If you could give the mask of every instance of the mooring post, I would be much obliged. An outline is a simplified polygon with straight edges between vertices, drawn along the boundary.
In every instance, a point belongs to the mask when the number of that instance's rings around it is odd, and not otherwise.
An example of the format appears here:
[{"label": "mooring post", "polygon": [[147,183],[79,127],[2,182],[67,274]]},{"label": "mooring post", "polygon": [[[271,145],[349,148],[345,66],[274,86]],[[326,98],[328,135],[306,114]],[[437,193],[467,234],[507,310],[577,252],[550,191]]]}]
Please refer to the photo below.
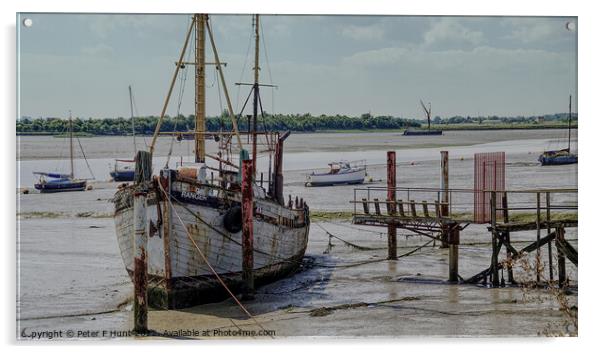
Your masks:
[{"label": "mooring post", "polygon": [[253,247],[253,215],[254,211],[253,196],[253,164],[252,160],[243,160],[242,167],[242,183],[241,187],[242,201],[242,278],[245,288],[243,291],[245,297],[251,296],[254,289],[253,266],[254,268]]},{"label": "mooring post", "polygon": [[497,192],[492,190],[491,195],[491,207],[490,205],[491,213],[492,237],[492,254],[491,261],[492,283],[493,286],[499,286],[498,260],[497,245],[497,230],[496,226],[497,220],[496,221],[497,209]]},{"label": "mooring post", "polygon": [[564,241],[564,231],[565,233],[564,227],[557,227],[555,231],[556,231],[556,238],[555,242],[557,251],[558,275],[559,283],[559,287],[563,287],[567,286],[566,271],[566,260],[564,254],[559,246],[562,241]]},{"label": "mooring post", "polygon": [[135,247],[134,254],[134,332],[138,334],[144,334],[148,332],[148,310],[147,287],[148,278],[147,273],[147,217],[146,202],[151,174],[152,162],[152,158],[149,152],[143,151],[138,151],[135,160],[135,188],[133,201],[134,219],[134,243]]},{"label": "mooring post", "polygon": [[[395,151],[388,151],[387,156],[387,196],[388,214],[392,217],[394,208],[390,206],[395,204],[396,198],[396,155]],[[397,260],[397,226],[391,221],[388,225],[388,260]]]},{"label": "mooring post", "polygon": [[445,224],[444,227],[446,231],[446,242],[449,248],[449,282],[458,282],[458,255],[460,239],[460,233],[459,226],[456,222],[449,224]]},{"label": "mooring post", "polygon": [[[503,221],[506,225],[509,221],[509,214],[508,205],[507,192],[504,192],[502,196]],[[514,283],[513,273],[513,269],[511,261],[507,265],[508,280],[510,283]],[[504,234],[505,240],[509,246],[510,244],[510,231],[505,231]],[[506,256],[507,260],[512,260],[512,254],[510,250],[507,245],[506,250]]]},{"label": "mooring post", "polygon": [[537,242],[536,247],[537,245],[536,258],[536,280],[539,285],[540,279],[540,272],[541,252],[540,248],[541,232],[541,205],[540,194],[538,191],[536,194],[536,216],[537,238]]},{"label": "mooring post", "polygon": [[[449,159],[448,161],[449,155],[448,151],[441,151],[441,167],[440,171],[441,175],[440,180],[440,188],[443,193],[442,198],[442,203],[441,216],[445,217],[449,216]],[[447,248],[448,246],[444,236],[442,240],[441,248]]]},{"label": "mooring post", "polygon": [[[550,192],[546,192],[546,214],[547,232],[548,236],[551,232],[551,224],[550,226],[551,220],[551,205]],[[552,243],[548,241],[548,251],[549,273],[549,281],[553,281],[554,277],[553,272],[553,268],[552,247]]]}]

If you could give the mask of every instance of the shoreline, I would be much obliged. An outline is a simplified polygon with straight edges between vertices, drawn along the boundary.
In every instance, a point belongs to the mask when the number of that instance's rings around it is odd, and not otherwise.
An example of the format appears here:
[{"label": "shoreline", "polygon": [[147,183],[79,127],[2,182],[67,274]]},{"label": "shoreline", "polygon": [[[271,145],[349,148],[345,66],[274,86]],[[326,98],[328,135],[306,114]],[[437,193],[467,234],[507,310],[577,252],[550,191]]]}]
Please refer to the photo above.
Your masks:
[{"label": "shoreline", "polygon": [[[541,130],[564,129],[568,128],[564,125],[522,126],[510,126],[506,125],[496,126],[469,126],[458,124],[458,127],[448,125],[444,126],[433,125],[432,130],[453,131],[485,131],[508,130]],[[381,133],[385,132],[390,133],[400,132],[402,135],[405,129],[325,129],[327,130],[304,131],[290,131],[296,134],[320,134],[324,133],[328,134],[361,133]],[[58,138],[64,138],[68,136],[62,135],[53,132],[39,132],[35,133],[27,132],[16,132],[16,136],[52,136]],[[127,137],[132,135],[93,134],[89,133],[82,134],[74,133],[74,137],[86,138],[95,137]],[[152,137],[152,135],[144,135],[138,134],[139,137]],[[571,128],[577,130],[578,126],[576,125]],[[216,132],[207,132],[207,134],[218,133]],[[425,130],[427,129],[421,128],[415,130]]]}]

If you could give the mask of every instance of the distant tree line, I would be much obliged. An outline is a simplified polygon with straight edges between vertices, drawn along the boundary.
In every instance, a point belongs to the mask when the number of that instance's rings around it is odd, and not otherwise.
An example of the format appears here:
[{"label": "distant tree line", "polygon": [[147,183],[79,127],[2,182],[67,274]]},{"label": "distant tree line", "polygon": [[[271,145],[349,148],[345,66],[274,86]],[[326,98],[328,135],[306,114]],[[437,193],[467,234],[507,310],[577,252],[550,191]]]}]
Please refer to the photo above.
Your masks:
[{"label": "distant tree line", "polygon": [[[382,129],[399,129],[407,127],[420,127],[420,121],[386,116],[373,116],[366,114],[359,117],[352,117],[341,115],[329,116],[325,115],[315,116],[308,114],[283,115],[277,114],[258,118],[258,130],[279,131],[289,130],[299,132],[309,132],[329,130],[359,130]],[[97,135],[132,135],[132,123],[130,118],[119,117],[98,119],[94,118],[87,119],[73,118],[73,132]],[[46,133],[61,134],[69,131],[69,120],[57,118],[23,118],[17,121],[16,127],[17,133],[28,134]],[[160,130],[162,132],[184,132],[194,129],[195,119],[194,115],[185,116],[181,115],[177,117],[165,117]],[[158,120],[156,116],[134,118],[136,134],[147,135],[153,134]],[[219,117],[207,117],[206,126],[208,131],[232,130],[232,123],[228,115],[223,115]],[[237,123],[239,130],[244,131],[248,130],[249,120],[248,116],[238,117]]]},{"label": "distant tree line", "polygon": [[[387,116],[374,116],[366,112],[359,117],[352,117],[344,115],[326,115],[314,116],[310,114],[267,114],[263,117],[258,117],[258,130],[281,131],[289,130],[297,132],[309,132],[335,130],[403,129],[411,127],[418,127],[425,124],[424,120],[412,119]],[[130,118],[105,118],[73,119],[73,132],[97,135],[132,135],[132,123]],[[541,116],[545,121],[566,121],[569,115],[565,113],[540,116],[522,117],[500,117],[496,116],[482,117],[469,117],[456,116],[443,119],[437,116],[431,121],[435,124],[456,124],[497,122],[508,123],[524,123],[537,122]],[[69,131],[69,121],[61,118],[35,118],[24,117],[16,122],[16,130],[18,134],[63,134]],[[185,116],[181,115],[177,117],[166,116],[161,127],[160,132],[183,132],[193,130],[195,119],[194,115]],[[134,117],[136,135],[153,135],[158,120],[158,116]],[[207,131],[232,130],[232,124],[228,115],[224,113],[220,116],[206,118]],[[250,118],[246,116],[237,117],[239,130],[247,132]],[[575,122],[577,117],[573,115]]]},{"label": "distant tree line", "polygon": [[[542,117],[544,121],[553,122],[568,122],[568,113],[557,113],[555,114],[550,114],[535,116],[524,116],[502,117],[496,115],[484,117],[484,116],[473,117],[469,116],[455,116],[447,118],[442,118],[438,116],[434,117],[431,121],[435,124],[469,124],[471,123],[482,124],[490,122],[509,123],[533,123],[538,122]],[[571,117],[572,120],[577,121],[577,114],[573,113]]]}]

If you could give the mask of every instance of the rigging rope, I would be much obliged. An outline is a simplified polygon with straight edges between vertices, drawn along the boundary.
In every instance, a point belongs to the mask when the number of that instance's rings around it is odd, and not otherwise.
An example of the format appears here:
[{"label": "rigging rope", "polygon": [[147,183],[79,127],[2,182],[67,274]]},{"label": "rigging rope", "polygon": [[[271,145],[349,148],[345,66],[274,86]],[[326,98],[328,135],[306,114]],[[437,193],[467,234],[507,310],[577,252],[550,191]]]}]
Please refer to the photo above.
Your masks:
[{"label": "rigging rope", "polygon": [[[134,127],[135,125],[135,118],[138,117],[139,117],[139,113],[137,107],[134,95],[132,91],[132,103],[134,110],[135,116],[133,117],[134,121]],[[143,133],[142,137],[146,148],[148,149],[149,146],[145,136]]]},{"label": "rigging rope", "polygon": [[[249,36],[248,44],[244,62],[242,67],[241,74],[238,82],[242,82],[249,56],[252,41],[253,35],[253,31],[250,31]],[[241,85],[237,85],[236,111],[240,110],[239,109],[239,104]],[[252,18],[252,22],[254,21]]]},{"label": "rigging rope", "polygon": [[95,177],[93,173],[91,168],[87,159],[81,143],[79,137],[76,136],[76,140],[77,140],[81,151],[85,161],[90,173],[91,173],[93,179],[95,179]]},{"label": "rigging rope", "polygon": [[[160,182],[158,185],[165,196],[171,207],[186,233],[189,239],[205,263],[214,275],[219,282],[237,304],[248,317],[259,327],[267,333],[269,333],[241,303],[232,292],[219,275],[215,270],[199,247],[190,234],[185,224],[179,215],[175,207],[174,207],[170,197],[164,189]],[[270,336],[274,338],[271,334]]]},{"label": "rigging rope", "polygon": [[[178,121],[180,114],[185,88],[188,74],[188,67],[186,64],[183,70],[182,70],[180,76],[180,84],[178,92],[178,102],[177,106],[176,115],[174,119],[174,125],[169,149],[165,166],[165,168],[168,168],[171,157],[172,156],[174,143],[176,139],[176,136]],[[192,50],[192,46],[188,48],[187,61],[190,61],[190,58]]]},{"label": "rigging rope", "polygon": [[[273,83],[271,71],[271,67],[269,61],[268,52],[267,50],[265,36],[263,30],[263,21],[261,21],[260,24],[261,35],[264,39],[262,42],[264,49],[264,56],[266,60],[266,64],[268,71],[268,76],[269,82],[272,86]],[[274,100],[275,94],[275,87],[271,86],[272,94],[272,101],[271,99],[272,107],[272,114],[274,114],[275,110],[275,98]]]}]

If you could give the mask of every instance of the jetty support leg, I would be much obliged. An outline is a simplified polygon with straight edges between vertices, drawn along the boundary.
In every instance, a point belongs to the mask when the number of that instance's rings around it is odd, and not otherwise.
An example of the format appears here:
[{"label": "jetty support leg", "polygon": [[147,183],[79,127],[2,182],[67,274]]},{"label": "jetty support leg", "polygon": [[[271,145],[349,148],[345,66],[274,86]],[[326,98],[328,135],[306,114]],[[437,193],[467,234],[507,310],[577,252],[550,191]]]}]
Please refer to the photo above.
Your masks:
[{"label": "jetty support leg", "polygon": [[[507,244],[506,249],[506,258],[510,261],[507,265],[508,282],[512,283],[516,283],[515,282],[513,275],[512,257],[512,253],[509,248],[511,242],[510,231],[504,231],[504,239]],[[508,200],[506,191],[502,195],[502,199],[503,219],[504,223],[508,223],[509,219]]]},{"label": "jetty support leg", "polygon": [[460,237],[460,231],[457,223],[453,223],[444,225],[445,232],[447,236],[444,238],[447,242],[449,250],[449,282],[457,283],[459,279],[458,274],[458,256]]},{"label": "jetty support leg", "polygon": [[148,240],[147,229],[147,207],[146,203],[151,172],[152,160],[150,153],[143,151],[138,151],[136,157],[136,165],[135,176],[136,188],[134,194],[133,206],[134,214],[134,242],[135,246],[134,255],[134,332],[138,334],[144,334],[148,332],[148,305],[147,288],[148,284],[147,265],[147,244]]},{"label": "jetty support leg", "polygon": [[494,192],[490,192],[491,196],[490,205],[491,218],[492,232],[492,249],[491,266],[490,266],[492,277],[492,286],[499,286],[498,256],[499,250],[497,246],[497,230],[496,226],[497,222],[496,220],[497,210],[497,191],[492,191]]},{"label": "jetty support leg", "polygon": [[244,292],[246,297],[247,296],[254,291],[254,285],[253,268],[254,264],[253,251],[253,215],[254,211],[253,196],[253,165],[252,160],[243,160],[242,167],[242,184],[241,188],[242,196],[242,259],[242,279],[245,287]]},{"label": "jetty support leg", "polygon": [[558,244],[564,239],[564,233],[565,231],[563,227],[557,227],[556,230],[556,240],[555,240],[557,252],[558,276],[559,283],[559,287],[563,287],[567,286],[566,271],[566,259],[564,254]]},{"label": "jetty support leg", "polygon": [[[393,212],[396,199],[396,155],[395,151],[388,151],[387,156],[387,202],[389,215],[393,215]],[[397,260],[397,227],[392,221],[388,225],[388,260]]]},{"label": "jetty support leg", "polygon": [[[441,167],[440,188],[442,192],[442,200],[441,215],[447,218],[450,214],[449,207],[449,155],[448,151],[441,151]],[[445,237],[442,237],[442,241],[441,248],[447,248],[448,246],[447,242]]]}]

